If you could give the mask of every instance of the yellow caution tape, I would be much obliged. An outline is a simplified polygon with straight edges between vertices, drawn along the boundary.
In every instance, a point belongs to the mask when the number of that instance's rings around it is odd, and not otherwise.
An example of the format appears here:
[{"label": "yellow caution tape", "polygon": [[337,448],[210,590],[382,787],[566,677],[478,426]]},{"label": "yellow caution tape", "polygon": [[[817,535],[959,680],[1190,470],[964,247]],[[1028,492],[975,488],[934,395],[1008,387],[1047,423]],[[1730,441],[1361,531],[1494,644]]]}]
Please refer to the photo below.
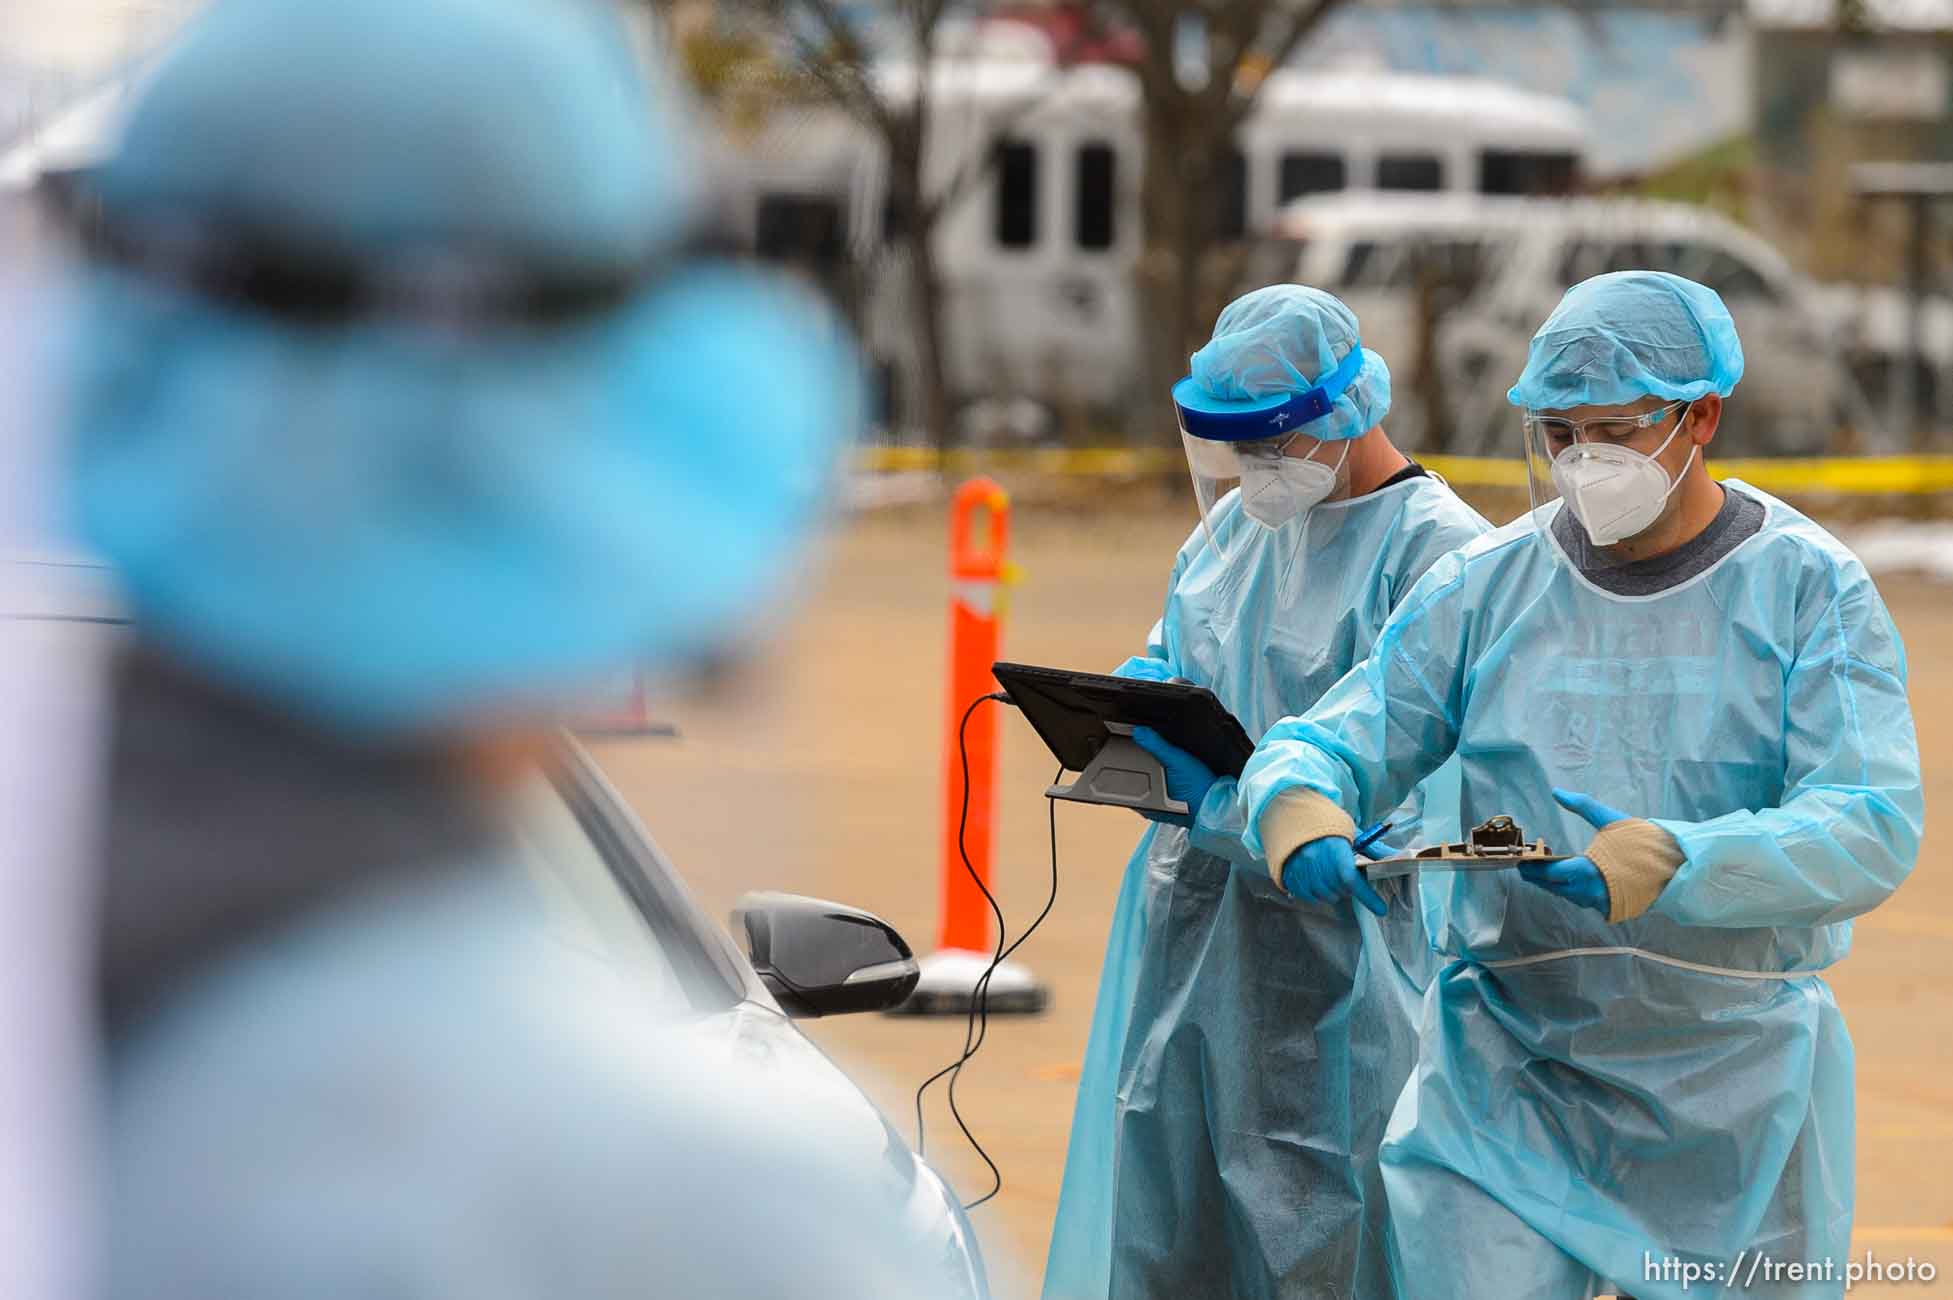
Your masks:
[{"label": "yellow caution tape", "polygon": [[1525,462],[1517,457],[1505,458],[1470,457],[1434,454],[1416,456],[1418,462],[1456,486],[1469,487],[1495,487],[1525,489],[1527,485],[1527,472]]},{"label": "yellow caution tape", "polygon": [[[1953,493],[1953,455],[1906,455],[1894,456],[1729,459],[1709,462],[1716,477],[1736,477],[1765,491],[1784,494],[1821,493],[1864,495],[1899,495]],[[955,450],[948,453],[946,464],[951,474],[986,469],[1056,476],[1123,478],[1184,471],[1183,454],[1174,447],[1071,448]],[[1418,456],[1420,462],[1456,485],[1467,487],[1525,488],[1525,464],[1516,457],[1473,457],[1432,454]],[[946,462],[934,448],[862,448],[857,463],[862,470],[875,473],[934,472]]]},{"label": "yellow caution tape", "polygon": [[1709,463],[1717,477],[1736,477],[1766,491],[1783,493],[1826,492],[1861,494],[1925,494],[1953,492],[1953,455],[1920,455],[1916,456],[1736,459]]},{"label": "yellow caution tape", "polygon": [[[961,449],[949,451],[946,463],[952,474],[980,470],[1009,470],[1058,476],[1135,477],[1154,473],[1184,471],[1184,455],[1178,447],[1111,448]],[[946,462],[934,447],[875,447],[861,449],[857,463],[862,470],[881,473],[934,472]]]}]

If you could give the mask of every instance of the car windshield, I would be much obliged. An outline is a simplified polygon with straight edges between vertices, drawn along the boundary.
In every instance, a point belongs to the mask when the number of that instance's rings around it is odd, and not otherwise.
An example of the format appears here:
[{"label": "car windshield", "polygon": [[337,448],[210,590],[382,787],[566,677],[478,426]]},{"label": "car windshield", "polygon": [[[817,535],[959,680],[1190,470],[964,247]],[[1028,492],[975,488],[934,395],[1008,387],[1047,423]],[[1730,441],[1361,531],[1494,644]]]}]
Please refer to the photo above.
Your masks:
[{"label": "car windshield", "polygon": [[552,778],[538,771],[523,785],[509,806],[519,861],[535,890],[550,933],[566,946],[611,965],[627,968],[653,994],[653,1009],[677,1014],[721,1009],[738,1000],[739,993],[712,960],[696,916],[683,907],[675,880],[651,876],[664,865],[649,858],[648,844],[630,842],[629,829],[615,811],[578,787],[573,773]]}]

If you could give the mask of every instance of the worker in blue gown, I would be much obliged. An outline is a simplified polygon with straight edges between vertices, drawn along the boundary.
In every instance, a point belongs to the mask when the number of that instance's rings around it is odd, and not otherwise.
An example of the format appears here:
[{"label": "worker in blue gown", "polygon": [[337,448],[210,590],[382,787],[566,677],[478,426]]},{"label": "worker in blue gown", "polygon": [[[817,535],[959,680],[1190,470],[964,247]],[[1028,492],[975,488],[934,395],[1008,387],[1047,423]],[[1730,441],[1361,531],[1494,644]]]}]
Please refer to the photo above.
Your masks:
[{"label": "worker in blue gown", "polygon": [[[1885,901],[1913,867],[1924,823],[1920,771],[1901,639],[1868,573],[1847,548],[1796,509],[1739,480],[1713,480],[1703,462],[1744,362],[1732,318],[1711,289],[1671,275],[1623,271],[1575,285],[1537,333],[1510,400],[1522,409],[1535,510],[1436,564],[1387,622],[1369,659],[1304,714],[1273,727],[1237,784],[1250,845],[1338,896],[1356,826],[1390,808],[1441,762],[1461,761],[1465,821],[1505,812],[1571,860],[1439,878],[1442,966],[1425,1007],[1417,1069],[1392,1117],[1382,1156],[1400,1286],[1408,1298],[1654,1296],[1699,1297],[1839,1295],[1852,1232],[1854,1094],[1851,1041],[1822,971],[1849,952],[1852,919]],[[1733,1260],[1833,1261],[1834,1277],[1728,1276]]]},{"label": "worker in blue gown", "polygon": [[[1233,787],[1142,731],[1140,740],[1169,758],[1168,790],[1194,813],[1147,830],[1128,865],[1116,905],[1076,1107],[1044,1291],[1045,1297],[1387,1295],[1382,1193],[1375,1162],[1384,1119],[1412,1064],[1415,1004],[1430,952],[1413,894],[1401,886],[1370,895],[1368,908],[1298,902],[1245,848]],[[1356,317],[1329,293],[1282,284],[1250,293],[1227,307],[1174,395],[1202,519],[1174,559],[1162,618],[1120,675],[1208,686],[1253,736],[1306,707],[1364,656],[1392,610],[1430,566],[1489,527],[1441,481],[1395,449],[1382,426],[1391,396],[1385,360],[1361,345]],[[1397,817],[1391,836],[1402,843],[1417,834],[1415,805]]]}]

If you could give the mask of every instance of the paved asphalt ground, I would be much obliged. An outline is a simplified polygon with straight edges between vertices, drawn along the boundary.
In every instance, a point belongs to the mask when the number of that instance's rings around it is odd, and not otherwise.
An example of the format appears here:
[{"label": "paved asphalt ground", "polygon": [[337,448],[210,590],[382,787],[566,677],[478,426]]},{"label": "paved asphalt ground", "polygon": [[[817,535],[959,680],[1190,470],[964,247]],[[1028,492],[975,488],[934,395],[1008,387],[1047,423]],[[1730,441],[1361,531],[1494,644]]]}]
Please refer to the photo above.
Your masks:
[{"label": "paved asphalt ground", "polygon": [[[801,606],[772,630],[763,650],[712,693],[661,703],[658,714],[681,727],[680,740],[606,740],[592,748],[709,907],[722,917],[743,889],[787,889],[866,906],[895,924],[919,951],[933,947],[940,868],[947,581],[943,512],[921,506],[860,517],[831,539],[795,590]],[[1859,1068],[1857,1258],[1927,1261],[1953,1272],[1953,877],[1943,867],[1946,817],[1953,816],[1953,588],[1896,577],[1880,583],[1907,643],[1932,824],[1917,873],[1890,903],[1858,923],[1855,952],[1832,977],[1855,1041]],[[1137,817],[1112,809],[1065,805],[1058,808],[1059,905],[1020,955],[1053,991],[1048,1015],[993,1022],[989,1043],[967,1069],[958,1095],[964,1114],[1004,1172],[1003,1194],[974,1215],[988,1252],[1003,1270],[1033,1282],[1042,1270],[1102,949],[1121,872],[1139,829]],[[1107,669],[1138,649],[1158,610],[1170,558],[1192,520],[1190,505],[1143,490],[1120,512],[1020,511],[1012,549],[1026,576],[1013,594],[1003,648],[1009,659]],[[1049,884],[1050,851],[1043,789],[1055,765],[1020,717],[1002,718],[996,883],[1013,933],[1037,913]],[[960,1048],[964,1024],[867,1016],[812,1023],[812,1036],[861,1079],[900,1127],[913,1131],[912,1089]],[[928,1113],[928,1154],[968,1196],[988,1186],[988,1176],[954,1128],[938,1090]],[[1901,1293],[1953,1292],[1953,1276]]]}]

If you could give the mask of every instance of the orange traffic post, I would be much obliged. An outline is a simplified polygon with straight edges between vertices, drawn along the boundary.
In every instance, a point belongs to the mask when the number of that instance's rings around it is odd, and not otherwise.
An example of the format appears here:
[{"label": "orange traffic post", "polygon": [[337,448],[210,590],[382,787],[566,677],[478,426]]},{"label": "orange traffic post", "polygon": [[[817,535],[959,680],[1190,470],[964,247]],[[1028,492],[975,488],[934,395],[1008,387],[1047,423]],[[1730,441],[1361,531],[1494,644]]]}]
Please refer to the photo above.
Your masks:
[{"label": "orange traffic post", "polygon": [[[976,478],[964,483],[955,495],[950,520],[950,663],[944,738],[944,798],[941,855],[943,889],[939,949],[978,952],[992,949],[991,912],[963,859],[965,850],[976,875],[987,888],[991,878],[997,721],[994,707],[979,707],[964,720],[973,703],[997,688],[990,671],[998,653],[1009,529],[1008,495],[990,479]],[[969,780],[967,819],[963,817],[964,769],[962,747],[967,749]],[[978,547],[973,536],[980,516],[988,520],[986,543]],[[959,746],[959,729],[967,745]]]},{"label": "orange traffic post", "polygon": [[[945,717],[941,911],[937,951],[921,961],[921,979],[903,1011],[924,1014],[967,1013],[996,952],[992,911],[982,892],[991,885],[997,773],[997,714],[1000,704],[971,705],[998,689],[990,667],[997,660],[1007,591],[1017,574],[1008,559],[1010,508],[1008,496],[997,483],[981,476],[963,483],[953,498],[950,520],[950,655]],[[989,1011],[1008,1014],[1041,1011],[1047,1002],[1046,990],[1017,962],[1005,962],[990,973],[987,1000]],[[965,758],[968,775],[966,810]]]}]

